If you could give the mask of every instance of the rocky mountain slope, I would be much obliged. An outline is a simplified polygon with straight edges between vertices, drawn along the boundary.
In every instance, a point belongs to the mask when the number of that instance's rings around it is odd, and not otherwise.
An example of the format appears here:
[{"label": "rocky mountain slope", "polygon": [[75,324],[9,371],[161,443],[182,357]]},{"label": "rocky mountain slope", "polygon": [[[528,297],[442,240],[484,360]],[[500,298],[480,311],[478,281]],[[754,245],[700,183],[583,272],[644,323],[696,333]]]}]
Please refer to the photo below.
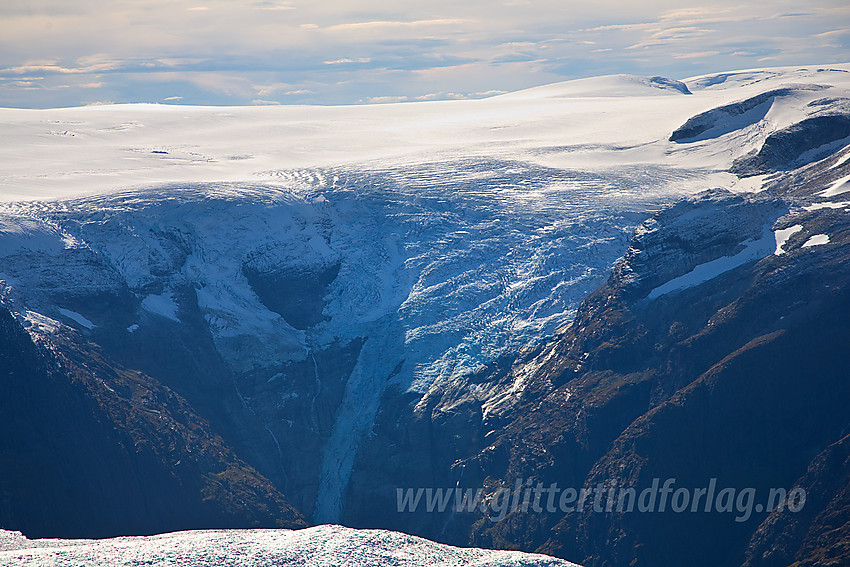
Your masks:
[{"label": "rocky mountain slope", "polygon": [[[0,374],[3,386],[0,419],[5,435],[0,451],[3,483],[0,487],[0,521],[39,538],[61,533],[68,537],[103,536],[119,532],[141,534],[173,530],[189,525],[212,527],[304,527],[303,517],[287,503],[281,491],[238,457],[216,432],[181,396],[141,372],[122,367],[104,357],[99,349],[55,325],[52,339],[35,341],[5,309],[0,314]],[[51,325],[50,320],[40,318],[37,324]]]},{"label": "rocky mountain slope", "polygon": [[[325,522],[400,530],[448,543],[546,552],[591,565],[768,565],[845,556],[847,388],[841,353],[847,339],[847,214],[850,72],[841,67],[748,71],[676,81],[615,76],[555,85],[482,101],[339,109],[240,109],[120,108],[1,112],[17,143],[0,154],[11,201],[0,205],[3,425],[15,433],[0,442],[0,526],[33,536],[97,537],[216,527],[286,527]],[[521,482],[579,488],[604,483],[635,487],[674,476],[680,486],[722,485],[757,489],[805,487],[811,498],[800,513],[753,511],[744,522],[724,513],[511,512],[494,521],[490,508],[498,491]],[[485,510],[399,511],[399,488],[483,489]],[[37,169],[15,157],[29,150]],[[343,160],[334,148],[359,148]],[[305,158],[304,147],[328,148]]]}]

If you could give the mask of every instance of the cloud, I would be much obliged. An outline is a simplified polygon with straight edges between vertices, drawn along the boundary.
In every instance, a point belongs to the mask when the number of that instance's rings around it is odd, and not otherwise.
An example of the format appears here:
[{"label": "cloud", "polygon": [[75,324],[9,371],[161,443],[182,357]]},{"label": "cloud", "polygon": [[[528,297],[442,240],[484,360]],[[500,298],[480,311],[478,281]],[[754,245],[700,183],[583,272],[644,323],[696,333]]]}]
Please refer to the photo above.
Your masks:
[{"label": "cloud", "polygon": [[706,35],[713,33],[714,30],[694,27],[676,27],[674,28],[668,28],[657,31],[649,35],[648,38],[637,43],[629,46],[625,49],[638,49],[650,47],[668,45],[676,43],[702,41]]},{"label": "cloud", "polygon": [[615,24],[605,25],[579,30],[581,32],[595,32],[618,31],[644,30],[649,29],[657,29],[658,24],[646,22],[645,23],[623,24]]},{"label": "cloud", "polygon": [[714,8],[700,7],[698,8],[692,8],[676,10],[663,13],[660,17],[660,22],[675,22],[681,25],[685,25],[705,23],[715,23],[738,22],[749,20],[753,17],[751,14],[730,8]]},{"label": "cloud", "polygon": [[850,34],[850,29],[846,28],[844,29],[840,29],[832,30],[825,32],[817,34],[814,37],[824,38],[829,37],[833,37],[842,35],[846,35]]},{"label": "cloud", "polygon": [[691,59],[711,57],[718,55],[722,52],[716,51],[704,51],[702,52],[694,52],[690,53],[674,54],[673,57],[679,59]]},{"label": "cloud", "polygon": [[277,2],[270,0],[261,1],[251,2],[249,5],[253,8],[263,10],[284,11],[295,10],[298,8],[287,3],[283,3]]},{"label": "cloud", "polygon": [[370,97],[367,99],[370,104],[378,104],[395,103],[404,102],[410,100],[409,96],[404,95],[400,96],[380,96]]},{"label": "cloud", "polygon": [[285,96],[289,96],[313,94],[315,92],[307,88],[299,88],[287,83],[276,83],[271,85],[255,86],[257,96],[266,97],[278,94]]},{"label": "cloud", "polygon": [[478,0],[409,0],[401,7],[376,0],[160,0],[104,2],[100,0],[0,2],[0,106],[62,106],[87,103],[92,97],[120,102],[173,100],[185,104],[251,104],[255,101],[290,101],[326,104],[487,96],[488,91],[509,91],[561,80],[608,73],[631,73],[680,77],[768,64],[789,65],[846,60],[850,6],[830,0],[810,0],[802,10],[798,1],[783,0],[747,6],[728,0],[706,3],[693,0],[647,0],[641,3],[613,0],[603,3],[564,3],[560,0],[509,0],[495,3]]},{"label": "cloud", "polygon": [[473,96],[478,97],[485,97],[496,96],[508,93],[510,91],[498,90],[490,90],[485,92],[473,93],[472,97]]},{"label": "cloud", "polygon": [[331,31],[369,31],[377,29],[403,29],[427,27],[442,26],[457,26],[469,23],[469,20],[459,19],[427,19],[429,20],[406,21],[374,21],[347,23],[332,25],[324,29]]},{"label": "cloud", "polygon": [[117,69],[122,65],[118,62],[112,61],[107,63],[101,63],[76,67],[65,67],[54,62],[49,63],[35,62],[31,62],[21,65],[4,69],[0,69],[0,73],[6,73],[22,75],[32,73],[82,74],[89,73],[95,73]]},{"label": "cloud", "polygon": [[668,11],[661,14],[660,18],[663,20],[680,20],[685,19],[711,17],[720,14],[727,14],[732,10],[729,8],[721,8],[700,6],[700,7],[685,8]]},{"label": "cloud", "polygon": [[3,83],[3,88],[14,88],[24,90],[32,90],[42,88],[40,84],[36,81],[28,80],[14,80]]},{"label": "cloud", "polygon": [[371,58],[366,57],[362,58],[355,59],[347,58],[339,59],[331,61],[323,61],[323,64],[328,65],[348,64],[355,63],[368,63],[372,61]]},{"label": "cloud", "polygon": [[167,67],[177,67],[194,65],[209,62],[210,58],[188,58],[186,57],[178,58],[172,57],[174,58],[160,58],[156,59],[156,62]]}]

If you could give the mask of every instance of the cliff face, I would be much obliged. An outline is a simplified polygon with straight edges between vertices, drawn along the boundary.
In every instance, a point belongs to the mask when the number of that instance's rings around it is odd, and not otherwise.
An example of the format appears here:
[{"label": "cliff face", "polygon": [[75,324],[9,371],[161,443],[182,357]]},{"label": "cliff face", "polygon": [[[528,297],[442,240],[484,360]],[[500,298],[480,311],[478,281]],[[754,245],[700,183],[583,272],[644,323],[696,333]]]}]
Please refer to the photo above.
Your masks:
[{"label": "cliff face", "polygon": [[846,564],[850,558],[848,543],[850,539],[850,519],[847,514],[850,507],[850,439],[846,436],[831,445],[812,461],[805,475],[799,479],[798,484],[807,491],[806,508],[796,513],[786,510],[771,515],[760,526],[751,539],[747,549],[745,566],[776,566],[783,565],[806,566]]},{"label": "cliff face", "polygon": [[0,441],[0,521],[36,537],[104,537],[119,534],[141,534],[180,529],[188,525],[203,527],[296,527],[305,525],[299,513],[292,508],[274,485],[241,460],[182,397],[138,371],[129,370],[105,358],[95,346],[78,342],[70,333],[58,331],[51,340],[35,342],[7,310],[0,311],[0,425],[5,433]]}]

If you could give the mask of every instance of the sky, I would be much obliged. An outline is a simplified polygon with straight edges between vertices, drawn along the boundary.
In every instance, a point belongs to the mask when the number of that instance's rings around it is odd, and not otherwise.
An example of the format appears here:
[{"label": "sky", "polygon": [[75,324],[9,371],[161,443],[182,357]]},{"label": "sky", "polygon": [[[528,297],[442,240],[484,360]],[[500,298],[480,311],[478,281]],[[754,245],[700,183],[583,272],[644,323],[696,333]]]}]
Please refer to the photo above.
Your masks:
[{"label": "sky", "polygon": [[0,107],[39,108],[132,102],[214,105],[309,104],[354,104],[483,97],[570,79],[620,73],[683,78],[708,73],[769,66],[825,65],[850,61],[850,4],[846,0],[768,1],[745,7],[738,2],[559,0],[411,0],[392,2],[371,0],[19,0],[2,0],[0,7]]}]

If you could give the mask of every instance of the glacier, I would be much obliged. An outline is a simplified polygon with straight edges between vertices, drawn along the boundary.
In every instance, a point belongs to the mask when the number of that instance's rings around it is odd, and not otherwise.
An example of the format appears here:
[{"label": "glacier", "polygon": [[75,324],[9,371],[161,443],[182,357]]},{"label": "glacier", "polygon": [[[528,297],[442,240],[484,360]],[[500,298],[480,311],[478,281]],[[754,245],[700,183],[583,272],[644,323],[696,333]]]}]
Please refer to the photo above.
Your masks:
[{"label": "glacier", "polygon": [[[683,197],[714,186],[749,192],[753,184],[727,172],[732,162],[760,149],[770,133],[817,112],[816,101],[850,86],[847,69],[791,68],[696,77],[681,82],[629,76],[607,77],[555,84],[483,100],[340,107],[231,108],[129,105],[29,111],[0,108],[11,141],[0,145],[0,298],[35,334],[48,335],[53,325],[65,325],[86,336],[119,323],[127,336],[201,319],[218,353],[234,374],[234,385],[244,406],[261,419],[276,444],[288,425],[264,408],[271,402],[243,392],[248,377],[258,376],[279,408],[303,396],[276,379],[289,364],[316,365],[315,354],[344,345],[360,345],[323,444],[312,520],[328,524],[340,520],[356,451],[370,431],[388,387],[412,394],[413,399],[461,385],[480,368],[533,347],[570,322],[580,301],[605,281],[613,264],[627,250],[634,229],[653,213]],[[783,95],[760,107],[758,119],[716,124],[688,143],[670,141],[670,133],[694,116],[781,88]],[[782,249],[768,226],[763,238],[729,261],[734,265]],[[130,314],[118,321],[93,298],[125,296]],[[696,283],[730,266],[706,266],[707,273],[659,285],[656,295]],[[315,296],[306,307],[262,291],[274,285]],[[308,376],[322,392],[318,369]]]}]

